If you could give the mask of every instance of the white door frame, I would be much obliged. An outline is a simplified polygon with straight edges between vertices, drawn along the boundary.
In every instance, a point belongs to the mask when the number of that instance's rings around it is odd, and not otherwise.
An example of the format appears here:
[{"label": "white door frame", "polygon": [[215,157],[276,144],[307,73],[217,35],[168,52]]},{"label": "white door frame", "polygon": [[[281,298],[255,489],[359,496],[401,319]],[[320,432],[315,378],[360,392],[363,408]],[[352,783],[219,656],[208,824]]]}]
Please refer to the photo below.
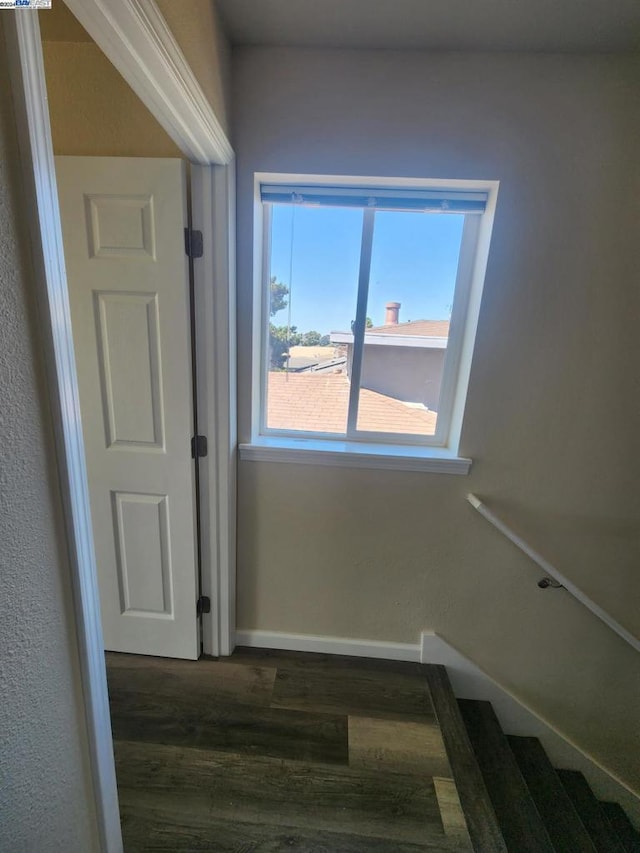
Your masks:
[{"label": "white door frame", "polygon": [[236,408],[235,221],[235,166],[231,163],[225,166],[191,166],[191,226],[203,232],[203,258],[194,260],[197,386],[199,429],[209,437],[208,455],[199,461],[202,582],[202,594],[211,598],[211,615],[203,618],[203,650],[206,654],[227,656],[232,653],[235,643],[235,618],[236,596],[235,578],[236,532],[236,453],[237,443]]},{"label": "white door frame", "polygon": [[[204,628],[205,652],[227,654],[233,650],[235,629],[235,376],[234,191],[233,150],[153,0],[68,0],[67,4],[97,42],[189,159],[201,165],[193,169],[194,225],[202,227],[206,253],[198,271],[206,319],[201,324],[197,361],[201,367],[198,394],[210,444],[201,491],[204,529],[208,529],[202,590],[212,598],[212,614]],[[96,570],[74,350],[39,23],[36,10],[23,9],[2,17],[11,70],[11,85],[22,154],[41,332],[45,349],[56,450],[74,596],[74,609],[100,849],[102,853],[123,853],[115,773]]]}]

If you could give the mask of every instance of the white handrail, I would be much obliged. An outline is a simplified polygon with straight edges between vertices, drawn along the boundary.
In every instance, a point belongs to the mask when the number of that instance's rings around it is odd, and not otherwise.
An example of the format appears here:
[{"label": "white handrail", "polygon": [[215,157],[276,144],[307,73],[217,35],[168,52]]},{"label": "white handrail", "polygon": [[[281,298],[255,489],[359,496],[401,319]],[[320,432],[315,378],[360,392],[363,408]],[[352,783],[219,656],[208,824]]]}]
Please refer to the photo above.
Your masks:
[{"label": "white handrail", "polygon": [[587,596],[568,579],[518,535],[514,532],[477,497],[473,494],[469,493],[467,497],[468,502],[486,519],[498,530],[539,566],[543,571],[561,584],[579,601],[637,651],[640,652],[640,640],[621,625],[609,614]]}]

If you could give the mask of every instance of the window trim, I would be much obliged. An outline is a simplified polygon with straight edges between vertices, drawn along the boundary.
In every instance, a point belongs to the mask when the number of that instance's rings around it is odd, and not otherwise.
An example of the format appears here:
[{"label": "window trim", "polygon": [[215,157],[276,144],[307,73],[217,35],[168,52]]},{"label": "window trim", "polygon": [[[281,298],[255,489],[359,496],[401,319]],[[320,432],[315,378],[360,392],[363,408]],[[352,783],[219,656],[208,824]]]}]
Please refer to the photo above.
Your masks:
[{"label": "window trim", "polygon": [[445,448],[417,446],[385,445],[314,437],[304,438],[278,437],[259,437],[250,443],[239,444],[240,457],[241,461],[252,461],[317,465],[329,465],[335,467],[364,468],[442,473],[464,475],[469,472],[473,461],[469,458],[461,457]]},{"label": "window trim", "polygon": [[[337,464],[338,458],[355,467],[396,467],[406,469],[412,461],[415,470],[443,470],[466,474],[472,461],[459,456],[458,452],[476,332],[499,185],[498,181],[459,180],[266,173],[254,173],[254,277],[251,418],[251,441],[240,446],[241,459],[293,461],[316,464]],[[261,200],[262,184],[277,185],[304,184],[308,186],[369,186],[433,190],[484,191],[487,195],[485,212],[465,214],[452,313],[453,342],[449,337],[443,373],[441,401],[435,435],[424,437],[404,434],[359,432],[357,437],[342,435],[270,429],[266,427],[266,384],[268,361],[268,290],[265,286],[270,274],[269,218],[271,205]],[[376,459],[384,464],[372,464]]]}]

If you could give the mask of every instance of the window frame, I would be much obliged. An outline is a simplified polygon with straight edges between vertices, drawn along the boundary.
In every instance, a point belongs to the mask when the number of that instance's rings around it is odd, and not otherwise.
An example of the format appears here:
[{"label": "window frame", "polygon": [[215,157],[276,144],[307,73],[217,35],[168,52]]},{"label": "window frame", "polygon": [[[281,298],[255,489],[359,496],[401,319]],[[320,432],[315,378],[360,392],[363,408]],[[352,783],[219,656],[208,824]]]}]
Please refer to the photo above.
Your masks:
[{"label": "window frame", "polygon": [[[340,464],[364,465],[367,458],[366,467],[411,467],[412,458],[417,469],[466,473],[472,461],[458,456],[459,444],[495,209],[499,182],[491,181],[266,173],[254,173],[254,277],[252,370],[251,443],[241,445],[241,458],[310,462],[310,454],[319,456],[312,464],[322,464],[322,457],[336,465],[336,454],[351,456],[352,460]],[[266,424],[269,351],[268,319],[269,303],[271,203],[261,201],[262,184],[279,185],[299,184],[309,186],[382,187],[396,189],[482,191],[487,194],[485,212],[465,213],[451,317],[451,329],[444,361],[439,409],[435,435],[429,436],[360,431],[342,434],[268,428]],[[384,459],[384,464],[368,464],[377,457]],[[350,402],[359,396],[360,388],[350,394]],[[363,340],[361,347],[362,355],[366,345]],[[366,312],[366,288],[363,308]]]}]

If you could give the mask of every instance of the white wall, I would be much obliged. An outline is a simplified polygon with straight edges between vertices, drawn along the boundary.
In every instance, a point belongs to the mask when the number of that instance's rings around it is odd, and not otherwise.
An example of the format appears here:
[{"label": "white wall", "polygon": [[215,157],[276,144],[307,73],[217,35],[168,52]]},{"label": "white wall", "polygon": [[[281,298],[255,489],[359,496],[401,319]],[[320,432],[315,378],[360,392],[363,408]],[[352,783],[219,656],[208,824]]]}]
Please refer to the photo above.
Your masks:
[{"label": "white wall", "polygon": [[500,180],[500,191],[460,450],[475,460],[469,477],[242,462],[239,485],[238,627],[416,643],[422,629],[437,630],[494,677],[639,791],[640,657],[564,592],[537,590],[538,570],[482,520],[463,499],[468,490],[480,495],[578,585],[632,631],[640,632],[640,492],[638,365],[640,361],[640,313],[638,215],[639,63],[631,57],[443,54],[246,48],[234,52],[234,140],[238,158],[238,264],[240,439],[249,438],[253,172],[260,171]]},{"label": "white wall", "polygon": [[89,853],[98,849],[72,612],[69,572],[55,467],[52,434],[34,304],[32,271],[29,262],[28,234],[21,203],[20,166],[0,21],[0,101],[0,361],[0,849],[5,853]]}]

